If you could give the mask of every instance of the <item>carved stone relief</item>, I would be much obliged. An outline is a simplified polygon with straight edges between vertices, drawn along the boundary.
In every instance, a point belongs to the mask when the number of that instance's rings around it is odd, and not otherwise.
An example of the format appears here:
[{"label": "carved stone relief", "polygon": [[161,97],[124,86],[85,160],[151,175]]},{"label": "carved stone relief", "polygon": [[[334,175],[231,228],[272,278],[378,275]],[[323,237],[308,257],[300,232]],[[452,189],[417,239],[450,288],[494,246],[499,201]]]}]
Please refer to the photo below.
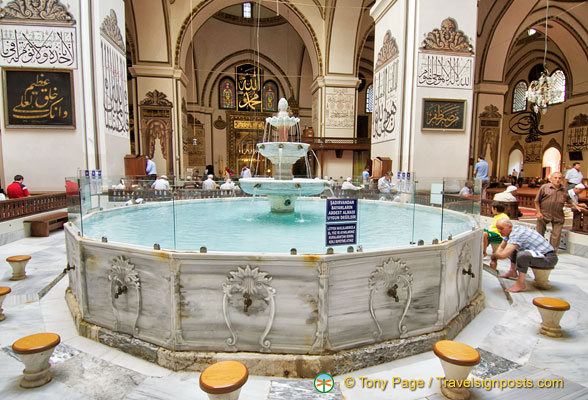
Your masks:
[{"label": "carved stone relief", "polygon": [[109,39],[114,44],[125,54],[126,53],[124,41],[122,36],[121,31],[118,25],[116,12],[112,8],[109,14],[103,21],[100,29],[101,33]]},{"label": "carved stone relief", "polygon": [[[126,332],[131,334],[138,332],[137,323],[142,309],[141,286],[140,279],[134,265],[125,256],[119,256],[111,261],[111,267],[108,274],[108,280],[111,282],[110,287],[111,307],[116,318],[116,325],[115,329],[124,331],[129,322],[132,322],[132,332]],[[135,315],[133,321],[128,321],[128,317]]]},{"label": "carved stone relief", "polygon": [[473,54],[473,46],[471,45],[469,37],[462,31],[457,29],[457,21],[450,17],[442,21],[441,25],[441,29],[434,29],[426,35],[426,37],[423,41],[421,49],[430,51],[453,52],[468,54]]},{"label": "carved stone relief", "polygon": [[397,303],[401,301],[404,303],[403,312],[398,321],[398,330],[401,337],[407,332],[408,328],[403,323],[412,299],[412,285],[413,277],[405,263],[399,260],[388,259],[381,265],[376,267],[376,270],[372,272],[368,281],[369,295],[369,311],[376,326],[376,330],[373,334],[375,339],[380,339],[383,333],[381,326],[376,316],[374,306],[374,298],[379,288]]},{"label": "carved stone relief", "polygon": [[143,151],[150,157],[153,157],[157,140],[160,139],[161,150],[166,162],[166,172],[170,174],[173,169],[172,127],[172,123],[171,112],[172,104],[164,93],[155,90],[147,93],[145,98],[139,103],[140,115],[140,121]]},{"label": "carved stone relief", "polygon": [[529,143],[525,143],[525,163],[541,163],[542,150],[543,146],[542,141]]},{"label": "carved stone relief", "polygon": [[237,332],[233,327],[230,316],[230,309],[236,310],[241,313],[248,314],[264,314],[269,307],[269,316],[264,330],[259,338],[260,352],[270,352],[271,342],[266,338],[273,325],[275,314],[275,299],[276,289],[270,285],[272,278],[271,276],[267,276],[267,272],[262,272],[257,268],[252,269],[248,264],[244,267],[237,267],[237,271],[229,271],[230,275],[222,285],[224,295],[223,298],[223,316],[231,337],[226,339],[226,343],[230,346],[236,346],[238,339]]},{"label": "carved stone relief", "polygon": [[399,53],[399,50],[395,39],[392,35],[390,30],[388,30],[385,35],[383,40],[383,44],[378,53],[376,64],[375,71],[378,71],[381,67],[385,65],[389,62],[398,57]]},{"label": "carved stone relief", "polygon": [[486,160],[490,165],[489,175],[496,176],[497,172],[498,146],[500,134],[502,115],[498,112],[498,108],[491,104],[484,107],[484,111],[479,114],[479,136],[477,152],[476,156],[481,154],[486,156]]},{"label": "carved stone relief", "polygon": [[0,18],[11,19],[35,20],[46,21],[61,21],[65,22],[73,20],[73,16],[67,11],[67,7],[57,0],[14,0],[9,2],[8,2],[6,6],[0,9]]},{"label": "carved stone relief", "polygon": [[319,353],[331,347],[328,335],[328,287],[329,265],[325,262],[321,262],[317,267],[319,281],[318,302],[318,313],[317,328],[315,334],[315,339],[311,351]]}]

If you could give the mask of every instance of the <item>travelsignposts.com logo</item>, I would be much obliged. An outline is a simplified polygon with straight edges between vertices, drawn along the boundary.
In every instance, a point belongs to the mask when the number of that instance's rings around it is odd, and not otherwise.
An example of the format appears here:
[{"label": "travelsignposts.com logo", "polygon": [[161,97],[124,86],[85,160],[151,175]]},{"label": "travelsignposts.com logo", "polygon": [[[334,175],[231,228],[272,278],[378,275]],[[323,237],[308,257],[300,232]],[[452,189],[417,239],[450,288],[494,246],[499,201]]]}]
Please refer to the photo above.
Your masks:
[{"label": "travelsignposts.com logo", "polygon": [[333,389],[334,385],[334,381],[333,377],[328,374],[324,373],[320,373],[322,374],[317,375],[314,381],[314,386],[317,391],[321,393],[327,393],[331,391]]}]

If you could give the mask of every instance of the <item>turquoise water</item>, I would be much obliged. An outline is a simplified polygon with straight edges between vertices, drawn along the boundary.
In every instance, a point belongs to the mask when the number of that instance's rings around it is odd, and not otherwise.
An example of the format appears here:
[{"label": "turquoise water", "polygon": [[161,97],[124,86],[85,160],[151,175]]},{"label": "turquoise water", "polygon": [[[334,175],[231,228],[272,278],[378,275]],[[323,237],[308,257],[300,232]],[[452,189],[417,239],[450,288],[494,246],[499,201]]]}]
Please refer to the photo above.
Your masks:
[{"label": "turquoise water", "polygon": [[[269,213],[269,202],[265,199],[240,199],[169,202],[119,208],[87,216],[83,222],[83,235],[89,237],[99,239],[104,236],[111,242],[125,243],[152,247],[154,243],[159,243],[162,249],[198,251],[202,245],[207,247],[208,251],[235,252],[290,253],[290,248],[296,248],[299,254],[325,253],[325,225],[326,203],[325,199],[297,199],[296,212],[288,214]],[[443,229],[441,238],[442,217],[439,209],[386,202],[359,202],[358,244],[366,250],[374,250],[406,245],[422,239],[426,243],[470,230],[475,223],[468,217],[447,212],[443,213]],[[344,252],[347,246],[337,246],[335,252]]]}]

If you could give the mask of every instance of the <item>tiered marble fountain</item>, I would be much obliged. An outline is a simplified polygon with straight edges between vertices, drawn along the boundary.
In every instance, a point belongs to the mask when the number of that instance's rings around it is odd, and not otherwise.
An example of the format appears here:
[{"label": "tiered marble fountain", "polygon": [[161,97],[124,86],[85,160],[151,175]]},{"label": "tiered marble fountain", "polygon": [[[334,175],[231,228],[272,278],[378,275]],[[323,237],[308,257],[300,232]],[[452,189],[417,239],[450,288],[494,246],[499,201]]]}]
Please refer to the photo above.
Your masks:
[{"label": "tiered marble fountain", "polygon": [[[308,158],[309,144],[300,142],[300,135],[299,118],[288,116],[288,103],[285,98],[281,98],[278,104],[278,115],[266,118],[263,141],[257,144],[258,153],[270,160],[273,166],[273,177],[256,177],[241,179],[239,183],[242,190],[247,193],[255,196],[264,195],[268,198],[272,212],[281,213],[289,213],[294,212],[296,199],[301,196],[311,196],[320,194],[329,186],[327,180],[306,178],[293,178],[292,167],[300,158],[305,158],[308,172]],[[288,141],[291,137],[295,141]]]}]

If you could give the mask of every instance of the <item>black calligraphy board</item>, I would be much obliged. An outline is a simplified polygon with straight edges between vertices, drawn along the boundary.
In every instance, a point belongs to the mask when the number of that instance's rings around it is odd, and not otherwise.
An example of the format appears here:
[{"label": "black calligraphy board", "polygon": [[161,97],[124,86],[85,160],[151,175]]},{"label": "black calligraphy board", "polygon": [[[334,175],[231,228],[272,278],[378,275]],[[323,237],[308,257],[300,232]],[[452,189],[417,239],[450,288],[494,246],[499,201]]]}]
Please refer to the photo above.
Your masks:
[{"label": "black calligraphy board", "polygon": [[261,69],[250,63],[236,65],[237,108],[238,111],[253,111],[257,112],[262,110],[262,94],[263,72]]},{"label": "black calligraphy board", "polygon": [[465,127],[465,100],[428,99],[424,99],[423,104],[423,113],[422,130],[463,131]]},{"label": "black calligraphy board", "polygon": [[4,69],[4,94],[5,114],[8,127],[51,127],[55,126],[66,127],[75,127],[72,75],[70,70],[12,69]]}]

